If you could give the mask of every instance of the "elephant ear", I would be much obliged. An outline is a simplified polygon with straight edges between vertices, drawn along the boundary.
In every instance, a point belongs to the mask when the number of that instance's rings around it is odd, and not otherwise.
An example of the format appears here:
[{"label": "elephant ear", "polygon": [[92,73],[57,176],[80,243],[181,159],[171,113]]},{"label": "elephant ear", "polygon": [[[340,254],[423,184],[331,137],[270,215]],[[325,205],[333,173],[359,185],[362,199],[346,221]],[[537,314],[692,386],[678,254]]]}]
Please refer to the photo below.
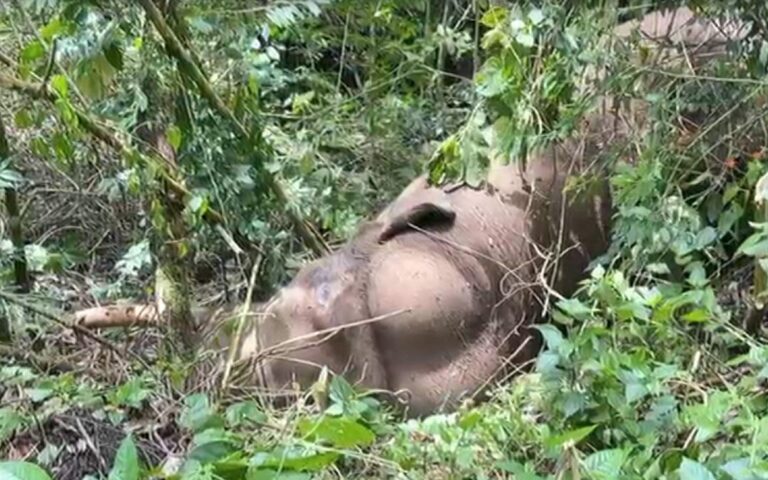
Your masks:
[{"label": "elephant ear", "polygon": [[429,188],[404,199],[400,199],[391,206],[389,211],[385,212],[381,219],[382,226],[378,238],[378,242],[384,242],[409,229],[411,225],[419,226],[449,224],[454,221],[456,213],[447,194],[436,188]]}]

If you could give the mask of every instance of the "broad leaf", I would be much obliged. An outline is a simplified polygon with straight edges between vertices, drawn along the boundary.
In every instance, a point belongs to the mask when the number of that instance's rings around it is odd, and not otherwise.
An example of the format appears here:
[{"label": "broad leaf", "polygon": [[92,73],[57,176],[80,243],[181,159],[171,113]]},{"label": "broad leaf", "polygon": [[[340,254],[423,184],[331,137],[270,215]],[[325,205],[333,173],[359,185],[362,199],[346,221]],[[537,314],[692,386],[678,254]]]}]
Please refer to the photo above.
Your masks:
[{"label": "broad leaf", "polygon": [[127,435],[123,440],[118,450],[111,470],[108,479],[111,480],[139,480],[140,471],[138,453],[134,442],[131,435]]},{"label": "broad leaf", "polygon": [[0,480],[51,480],[51,477],[40,467],[32,463],[20,461],[0,461]]},{"label": "broad leaf", "polygon": [[683,457],[679,470],[680,479],[691,480],[716,480],[716,477],[702,464],[693,460]]},{"label": "broad leaf", "polygon": [[184,427],[194,432],[200,432],[209,428],[220,427],[224,426],[222,418],[218,416],[210,404],[206,395],[202,394],[193,394],[185,399],[185,408],[182,413],[180,419],[180,424]]},{"label": "broad leaf", "polygon": [[375,434],[365,426],[351,419],[343,417],[337,417],[323,416],[319,421],[315,422],[308,419],[304,419],[300,421],[298,426],[299,430],[302,434],[314,439],[327,441],[337,448],[350,448],[369,445],[373,443],[375,439]]},{"label": "broad leaf", "polygon": [[595,452],[583,460],[583,465],[590,478],[597,480],[601,480],[616,479],[620,478],[621,468],[626,460],[628,453],[625,449],[611,449]]}]

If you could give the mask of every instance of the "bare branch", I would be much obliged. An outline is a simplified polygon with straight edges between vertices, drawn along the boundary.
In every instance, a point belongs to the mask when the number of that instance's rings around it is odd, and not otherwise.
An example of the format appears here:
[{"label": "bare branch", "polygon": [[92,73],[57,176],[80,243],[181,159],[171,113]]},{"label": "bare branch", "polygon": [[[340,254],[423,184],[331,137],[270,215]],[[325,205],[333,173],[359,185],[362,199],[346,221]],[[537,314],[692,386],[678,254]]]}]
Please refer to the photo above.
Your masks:
[{"label": "bare branch", "polygon": [[134,303],[129,305],[116,305],[100,307],[95,307],[77,311],[74,316],[74,324],[89,329],[155,325],[160,323],[160,317],[154,305],[148,304],[135,305]]}]

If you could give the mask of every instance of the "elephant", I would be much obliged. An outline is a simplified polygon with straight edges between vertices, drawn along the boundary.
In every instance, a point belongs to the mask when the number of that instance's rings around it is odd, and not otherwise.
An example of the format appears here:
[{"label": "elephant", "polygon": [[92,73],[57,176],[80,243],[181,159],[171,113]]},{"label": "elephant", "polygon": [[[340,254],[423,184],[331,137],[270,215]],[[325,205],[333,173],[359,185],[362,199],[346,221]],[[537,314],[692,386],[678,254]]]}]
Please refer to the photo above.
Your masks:
[{"label": "elephant", "polygon": [[[613,100],[603,96],[580,134],[534,153],[525,166],[493,160],[486,180],[480,187],[431,185],[425,174],[415,179],[377,216],[361,225],[356,234],[336,251],[303,267],[262,309],[264,320],[250,324],[239,347],[239,358],[260,358],[254,373],[258,384],[278,392],[289,386],[310,387],[323,366],[370,391],[405,392],[408,415],[421,417],[443,409],[454,409],[465,399],[480,398],[494,384],[524,369],[537,355],[542,342],[535,326],[542,321],[550,298],[571,295],[586,275],[588,265],[607,250],[611,240],[612,198],[606,169],[599,168],[585,191],[572,191],[569,180],[590,170],[605,148],[624,139],[627,133],[617,126],[627,113],[605,107]],[[653,42],[665,38],[674,46],[697,44],[704,54],[721,52],[723,30],[682,7],[672,12],[658,11],[616,27],[616,36],[626,39],[636,30]],[[628,115],[643,117],[643,106],[636,103]]]},{"label": "elephant", "polygon": [[[425,176],[418,177],[375,218],[361,225],[355,235],[338,250],[307,265],[266,304],[263,322],[253,324],[244,335],[239,357],[248,357],[292,339],[300,339],[290,346],[292,358],[278,355],[263,360],[256,370],[261,384],[276,392],[294,383],[305,388],[312,384],[323,366],[370,391],[401,392],[408,397],[407,414],[421,416],[443,408],[452,409],[463,399],[481,395],[493,381],[508,375],[537,355],[540,340],[532,326],[541,318],[544,289],[566,294],[574,289],[590,261],[605,250],[609,240],[610,198],[605,178],[576,201],[562,201],[569,163],[551,154],[535,162],[523,173],[516,164],[493,166],[491,179],[476,189],[465,186],[440,187],[430,185]],[[552,251],[559,224],[564,224],[560,259]],[[557,272],[549,286],[544,278],[547,268]],[[320,332],[334,331],[333,335],[319,342]]]}]

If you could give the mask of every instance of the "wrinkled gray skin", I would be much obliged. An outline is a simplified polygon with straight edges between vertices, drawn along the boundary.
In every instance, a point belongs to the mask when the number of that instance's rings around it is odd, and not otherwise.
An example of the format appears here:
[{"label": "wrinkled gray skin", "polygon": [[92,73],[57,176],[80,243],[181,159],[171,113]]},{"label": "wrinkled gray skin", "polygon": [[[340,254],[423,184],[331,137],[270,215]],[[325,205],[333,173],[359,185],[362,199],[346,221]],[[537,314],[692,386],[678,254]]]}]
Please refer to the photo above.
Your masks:
[{"label": "wrinkled gray skin", "polygon": [[[607,182],[600,175],[590,191],[566,201],[563,189],[567,176],[585,171],[606,144],[618,138],[605,125],[616,125],[615,117],[607,114],[593,118],[583,138],[571,140],[531,158],[524,176],[516,165],[492,165],[487,185],[477,190],[464,186],[454,189],[430,187],[423,176],[413,181],[381,214],[361,226],[357,234],[337,251],[306,266],[270,302],[262,325],[247,330],[240,354],[242,358],[285,341],[383,316],[379,321],[343,329],[323,343],[318,336],[290,346],[294,351],[264,361],[259,382],[276,391],[295,382],[305,389],[315,381],[322,365],[365,388],[407,392],[409,415],[431,414],[442,407],[453,408],[465,397],[480,394],[490,382],[502,379],[536,355],[541,344],[530,325],[541,320],[544,289],[539,286],[541,278],[548,278],[549,287],[566,296],[573,292],[591,260],[606,251],[609,241],[611,202]],[[646,17],[642,26],[647,34],[667,30],[659,27],[658,18]],[[703,30],[701,25],[682,37],[692,39]],[[666,17],[666,21],[685,22],[684,16]],[[622,25],[617,31],[625,36],[630,26]]]}]

